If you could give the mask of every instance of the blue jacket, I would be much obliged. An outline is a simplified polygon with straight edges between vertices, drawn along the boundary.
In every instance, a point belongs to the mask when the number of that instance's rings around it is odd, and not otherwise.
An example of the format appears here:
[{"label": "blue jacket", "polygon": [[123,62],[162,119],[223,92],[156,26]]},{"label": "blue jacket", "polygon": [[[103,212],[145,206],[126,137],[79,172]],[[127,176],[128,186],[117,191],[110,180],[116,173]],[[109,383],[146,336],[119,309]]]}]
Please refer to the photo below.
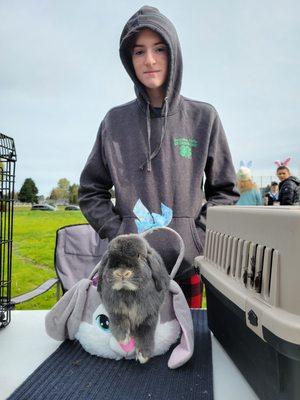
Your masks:
[{"label": "blue jacket", "polygon": [[240,205],[263,205],[263,202],[262,197],[258,189],[254,188],[250,190],[242,193],[241,192],[238,202],[235,204]]}]

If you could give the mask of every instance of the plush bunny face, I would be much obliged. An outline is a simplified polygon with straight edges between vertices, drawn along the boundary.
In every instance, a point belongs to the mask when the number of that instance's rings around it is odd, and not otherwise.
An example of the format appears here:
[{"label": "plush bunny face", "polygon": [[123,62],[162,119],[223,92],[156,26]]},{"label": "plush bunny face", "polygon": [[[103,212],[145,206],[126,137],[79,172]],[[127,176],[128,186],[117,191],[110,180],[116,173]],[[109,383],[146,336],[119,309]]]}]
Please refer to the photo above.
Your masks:
[{"label": "plush bunny face", "polygon": [[[108,314],[103,304],[100,304],[94,312],[92,316],[92,320],[88,322],[84,321],[80,323],[79,328],[75,335],[75,337],[81,344],[86,351],[93,355],[119,360],[123,358],[130,359],[135,358],[135,343],[133,339],[127,345],[119,344],[112,334],[109,327],[109,319]],[[177,320],[173,319],[169,321],[161,322],[160,317],[155,332],[155,342],[154,355],[160,355],[167,351],[171,345],[177,340],[180,334],[181,330],[180,326]]]},{"label": "plush bunny face", "polygon": [[[76,338],[81,344],[85,350],[91,354],[112,359],[131,358],[135,351],[133,347],[133,343],[129,343],[129,347],[124,348],[114,339],[110,331],[108,314],[100,298],[96,288],[93,284],[92,280],[84,279],[71,288],[59,301],[46,316],[45,326],[48,335],[57,340],[63,340],[67,338],[73,340]],[[191,318],[190,311],[180,287],[173,281],[171,281],[170,290],[160,310],[159,318],[155,333],[155,338],[154,355],[164,354],[178,338],[180,336],[180,342],[173,350],[168,363],[169,368],[176,368],[182,365],[192,356],[194,344],[193,335],[193,324]]]}]

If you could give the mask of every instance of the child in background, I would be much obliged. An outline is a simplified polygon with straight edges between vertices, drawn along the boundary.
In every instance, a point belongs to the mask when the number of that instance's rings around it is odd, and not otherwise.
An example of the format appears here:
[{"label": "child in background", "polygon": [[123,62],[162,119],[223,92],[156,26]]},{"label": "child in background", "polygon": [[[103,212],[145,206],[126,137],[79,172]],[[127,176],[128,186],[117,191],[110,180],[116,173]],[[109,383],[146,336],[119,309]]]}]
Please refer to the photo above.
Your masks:
[{"label": "child in background", "polygon": [[237,181],[238,189],[240,193],[240,197],[236,205],[252,205],[254,206],[263,205],[262,197],[256,185],[253,181],[251,171],[248,167],[241,166],[237,173]]},{"label": "child in background", "polygon": [[268,206],[272,206],[277,204],[279,195],[279,190],[278,183],[274,181],[274,182],[271,183],[270,190],[265,196],[266,205]]}]

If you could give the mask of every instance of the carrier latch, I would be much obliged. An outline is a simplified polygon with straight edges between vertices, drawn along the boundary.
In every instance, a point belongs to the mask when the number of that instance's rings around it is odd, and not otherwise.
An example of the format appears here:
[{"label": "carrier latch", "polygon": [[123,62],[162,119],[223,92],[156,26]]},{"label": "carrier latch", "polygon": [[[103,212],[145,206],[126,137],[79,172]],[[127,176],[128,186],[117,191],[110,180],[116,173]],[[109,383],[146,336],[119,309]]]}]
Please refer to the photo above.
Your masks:
[{"label": "carrier latch", "polygon": [[258,326],[258,318],[256,314],[253,310],[250,310],[248,313],[248,319],[251,325],[256,326]]}]

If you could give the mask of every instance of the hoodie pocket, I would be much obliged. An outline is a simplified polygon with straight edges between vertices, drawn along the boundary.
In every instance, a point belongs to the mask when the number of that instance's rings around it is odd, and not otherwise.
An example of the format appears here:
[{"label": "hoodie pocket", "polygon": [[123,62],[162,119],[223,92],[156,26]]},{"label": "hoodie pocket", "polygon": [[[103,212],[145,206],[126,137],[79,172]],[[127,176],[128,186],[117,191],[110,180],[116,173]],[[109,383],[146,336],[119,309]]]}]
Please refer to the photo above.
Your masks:
[{"label": "hoodie pocket", "polygon": [[[175,217],[168,226],[178,232],[185,244],[185,255],[181,265],[176,276],[185,279],[194,274],[193,262],[195,257],[202,254],[205,236],[205,232],[201,228],[197,228],[193,218],[185,217]],[[171,272],[175,264],[179,254],[179,243],[176,237],[171,232],[164,230],[156,230],[146,235],[146,238],[149,243],[162,257],[169,273]],[[135,223],[135,218],[131,217],[124,217],[117,235],[133,233],[137,233],[137,227]]]},{"label": "hoodie pocket", "polygon": [[[194,274],[194,270],[193,266],[194,262],[194,258],[202,253],[202,246],[199,238],[192,218],[184,217],[175,217],[168,226],[176,231],[183,239],[185,246],[185,253],[184,258],[176,276],[181,278],[185,279]],[[179,242],[177,239],[171,232],[162,230],[157,230],[146,236],[146,238],[151,246],[157,250],[162,257],[170,274],[175,264],[179,254]]]},{"label": "hoodie pocket", "polygon": [[190,226],[193,239],[195,245],[200,254],[204,253],[203,252],[204,245],[205,241],[205,232],[200,226],[196,226],[194,219],[190,218]]}]

